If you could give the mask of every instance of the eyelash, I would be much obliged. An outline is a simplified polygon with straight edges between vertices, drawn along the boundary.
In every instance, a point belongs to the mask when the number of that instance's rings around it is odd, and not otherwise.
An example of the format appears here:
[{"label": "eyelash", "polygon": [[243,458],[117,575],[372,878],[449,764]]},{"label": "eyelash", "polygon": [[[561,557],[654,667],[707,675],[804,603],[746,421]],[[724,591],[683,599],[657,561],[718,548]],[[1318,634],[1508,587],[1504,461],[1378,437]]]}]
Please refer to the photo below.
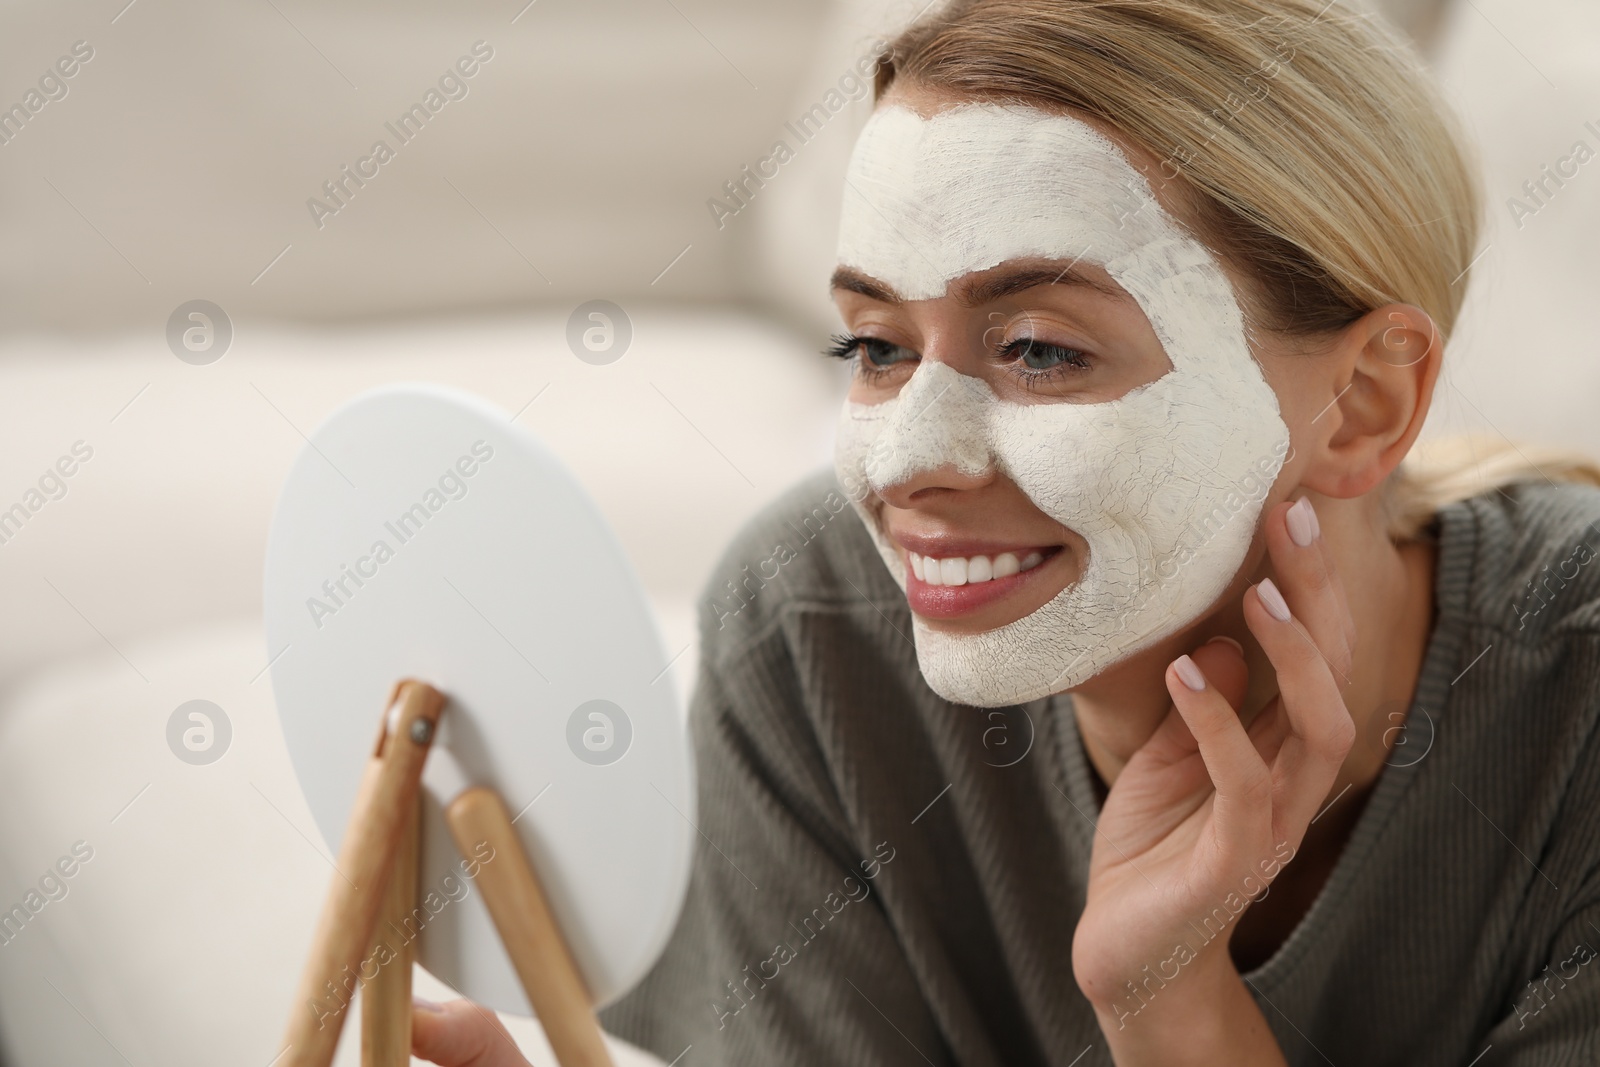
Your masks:
[{"label": "eyelash", "polygon": [[[1070,356],[1049,369],[1041,370],[1022,367],[1018,372],[1026,387],[1031,388],[1048,381],[1086,372],[1093,368],[1086,353],[1074,348],[1037,342],[1031,338],[1018,338],[995,349],[997,357],[1005,358],[1035,347],[1047,353],[1061,353]],[[871,365],[861,359],[862,348],[875,344],[891,347],[898,347],[882,339],[841,333],[830,338],[830,345],[821,353],[828,357],[852,362],[856,373],[860,374],[870,382],[879,380],[892,372],[892,366],[881,367]]]}]

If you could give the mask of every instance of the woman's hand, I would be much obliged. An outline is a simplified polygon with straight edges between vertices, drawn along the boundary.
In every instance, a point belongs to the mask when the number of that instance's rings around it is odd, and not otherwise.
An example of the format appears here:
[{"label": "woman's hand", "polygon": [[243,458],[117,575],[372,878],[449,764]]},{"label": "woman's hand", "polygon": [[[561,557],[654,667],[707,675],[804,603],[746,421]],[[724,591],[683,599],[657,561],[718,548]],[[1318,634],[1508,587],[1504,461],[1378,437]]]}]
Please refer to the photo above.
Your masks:
[{"label": "woman's hand", "polygon": [[414,997],[412,1017],[412,1054],[430,1062],[448,1067],[530,1067],[502,1023],[494,1013],[468,1000],[458,999],[441,1005]]},{"label": "woman's hand", "polygon": [[1246,691],[1247,667],[1233,643],[1217,639],[1169,665],[1165,680],[1175,706],[1153,736],[1131,757],[1111,788],[1097,825],[1085,909],[1073,939],[1075,978],[1095,1009],[1118,1063],[1283,1063],[1282,1054],[1233,964],[1227,947],[1240,915],[1293,856],[1354,741],[1355,728],[1340,691],[1349,672],[1355,628],[1308,502],[1288,521],[1291,504],[1272,508],[1265,525],[1268,554],[1285,590],[1264,581],[1244,594],[1244,620],[1275,668],[1280,693],[1246,730],[1236,711]]}]

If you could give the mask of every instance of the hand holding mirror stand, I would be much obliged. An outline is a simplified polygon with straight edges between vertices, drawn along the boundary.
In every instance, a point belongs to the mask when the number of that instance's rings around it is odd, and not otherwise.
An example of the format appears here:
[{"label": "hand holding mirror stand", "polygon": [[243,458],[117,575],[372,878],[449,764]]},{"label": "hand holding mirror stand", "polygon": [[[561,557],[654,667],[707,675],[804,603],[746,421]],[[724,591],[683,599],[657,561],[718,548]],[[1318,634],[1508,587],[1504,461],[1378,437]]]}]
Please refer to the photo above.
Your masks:
[{"label": "hand holding mirror stand", "polygon": [[[326,1067],[332,1062],[344,1021],[316,1007],[342,976],[357,973],[364,959],[379,958],[379,971],[362,989],[362,1067],[405,1067],[410,1063],[412,955],[409,942],[390,947],[387,957],[378,953],[374,932],[398,928],[417,906],[418,816],[422,770],[446,703],[443,694],[425,683],[405,679],[394,686],[357,794],[285,1036],[285,1067]],[[488,842],[499,862],[481,867],[476,881],[507,953],[561,1067],[611,1067],[586,985],[562,936],[500,794],[486,786],[469,787],[446,806],[445,817],[458,848],[466,856],[477,842]]]}]

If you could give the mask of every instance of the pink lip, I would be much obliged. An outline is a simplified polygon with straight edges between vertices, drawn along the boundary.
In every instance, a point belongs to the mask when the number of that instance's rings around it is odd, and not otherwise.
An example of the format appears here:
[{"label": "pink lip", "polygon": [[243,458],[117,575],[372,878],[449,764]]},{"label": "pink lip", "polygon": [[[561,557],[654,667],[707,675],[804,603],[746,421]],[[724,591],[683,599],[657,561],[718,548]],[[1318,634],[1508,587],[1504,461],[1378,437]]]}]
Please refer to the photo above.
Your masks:
[{"label": "pink lip", "polygon": [[991,555],[1010,550],[1024,556],[1028,551],[1042,551],[1045,556],[1044,561],[1030,569],[1008,577],[959,586],[931,585],[916,576],[906,556],[901,555],[906,573],[906,592],[908,603],[913,612],[928,618],[954,618],[971,613],[1013,594],[1031,582],[1042,572],[1049,568],[1052,560],[1061,554],[1062,545],[991,548],[971,548],[955,552],[945,547],[941,557]]}]

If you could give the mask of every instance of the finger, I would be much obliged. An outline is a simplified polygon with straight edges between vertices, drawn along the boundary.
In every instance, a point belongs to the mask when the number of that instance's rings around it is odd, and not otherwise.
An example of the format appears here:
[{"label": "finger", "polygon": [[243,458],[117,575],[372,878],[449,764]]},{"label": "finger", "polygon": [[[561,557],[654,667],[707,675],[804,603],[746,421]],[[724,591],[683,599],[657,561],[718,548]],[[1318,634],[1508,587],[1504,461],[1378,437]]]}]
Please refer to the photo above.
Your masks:
[{"label": "finger", "polygon": [[[1241,646],[1229,637],[1214,637],[1190,654],[1209,684],[1213,685],[1235,710],[1242,704],[1247,689],[1248,673]],[[1181,715],[1165,717],[1152,738],[1151,752],[1169,763],[1191,756],[1196,750],[1195,740]]]},{"label": "finger", "polygon": [[1192,656],[1181,656],[1167,667],[1166,682],[1174,704],[1194,738],[1216,792],[1213,811],[1224,850],[1234,850],[1250,846],[1266,836],[1270,830],[1272,779],[1270,769],[1260,756],[1238,717],[1237,711],[1220,690],[1203,674]]},{"label": "finger", "polygon": [[1248,732],[1258,752],[1269,766],[1273,766],[1283,743],[1290,732],[1290,727],[1281,699],[1275,698],[1257,714],[1248,727]]},{"label": "finger", "polygon": [[1238,709],[1242,704],[1247,691],[1249,673],[1242,647],[1231,638],[1219,636],[1212,638],[1191,653],[1191,658],[1201,669],[1208,684],[1212,685],[1233,709]]},{"label": "finger", "polygon": [[1350,608],[1346,589],[1327,540],[1321,536],[1319,530],[1319,534],[1315,539],[1315,544],[1322,556],[1326,567],[1331,577],[1331,585],[1337,599],[1344,624],[1346,644],[1351,652],[1352,658],[1358,646],[1358,635],[1353,613]]},{"label": "finger", "polygon": [[1307,637],[1319,650],[1342,685],[1349,682],[1354,648],[1354,624],[1339,576],[1320,532],[1320,524],[1310,499],[1304,498],[1293,503],[1280,504],[1270,512],[1265,525],[1267,546],[1279,586],[1296,619],[1302,624]]},{"label": "finger", "polygon": [[1245,621],[1275,668],[1282,707],[1289,726],[1271,770],[1275,784],[1273,802],[1274,838],[1297,843],[1354,742],[1355,728],[1339,688],[1322,653],[1308,641],[1270,579],[1265,579],[1244,596]]},{"label": "finger", "polygon": [[[1241,647],[1234,639],[1217,635],[1190,655],[1201,668],[1209,684],[1213,684],[1235,709],[1241,708],[1248,691],[1248,666]],[[1274,699],[1254,717],[1247,728],[1248,735],[1265,763],[1271,766],[1289,729],[1280,701]]]},{"label": "finger", "polygon": [[459,999],[442,1004],[434,1004],[421,998],[414,998],[412,1018],[412,1053],[430,1062],[448,1067],[530,1067],[499,1019],[491,1012],[468,1000]]}]

